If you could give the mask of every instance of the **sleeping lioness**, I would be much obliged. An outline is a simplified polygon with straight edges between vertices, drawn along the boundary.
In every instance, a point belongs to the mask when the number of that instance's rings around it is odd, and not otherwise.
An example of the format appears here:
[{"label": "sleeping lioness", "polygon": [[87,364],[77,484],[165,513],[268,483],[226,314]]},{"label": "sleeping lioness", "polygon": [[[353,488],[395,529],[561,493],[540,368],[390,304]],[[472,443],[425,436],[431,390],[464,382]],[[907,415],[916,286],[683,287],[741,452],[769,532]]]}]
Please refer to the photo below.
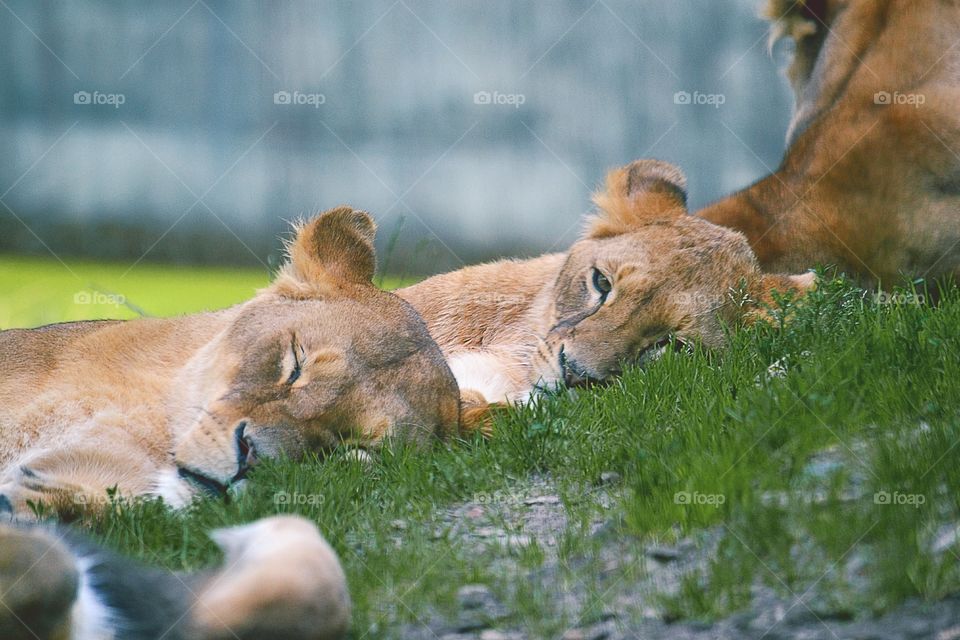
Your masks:
[{"label": "sleeping lioness", "polygon": [[241,480],[257,459],[327,450],[341,443],[373,448],[389,435],[421,443],[457,428],[459,409],[457,385],[441,353],[414,310],[401,299],[374,287],[374,224],[367,214],[347,208],[333,209],[300,227],[288,248],[289,260],[271,285],[249,301],[226,310],[177,318],[69,323],[36,329],[0,331],[0,508],[26,513],[29,501],[42,502],[60,513],[103,502],[109,489],[124,497],[155,494],[175,507],[189,502],[200,489],[219,495]]},{"label": "sleeping lioness", "polygon": [[210,536],[224,552],[222,569],[183,574],[148,568],[93,545],[68,530],[0,523],[0,639],[9,640],[333,640],[344,636],[349,627],[351,606],[344,574],[335,554],[312,523],[295,516],[276,516],[241,526],[213,531]]},{"label": "sleeping lioness", "polygon": [[796,95],[796,109],[788,135],[789,147],[779,168],[755,184],[698,212],[700,217],[744,232],[765,270],[801,270],[821,264],[835,265],[867,286],[897,286],[904,275],[929,278],[960,276],[960,45],[960,3],[946,0],[767,0],[767,12],[778,34],[794,40],[795,51],[789,73]]},{"label": "sleeping lioness", "polygon": [[771,291],[806,290],[814,285],[813,273],[792,276],[763,274],[743,235],[686,214],[686,179],[676,166],[642,159],[607,175],[606,190],[594,197],[600,212],[590,219],[583,237],[567,251],[524,261],[508,260],[472,267],[434,277],[396,292],[418,310],[448,359],[464,395],[476,404],[523,401],[534,389],[604,380],[619,373],[625,363],[644,361],[659,354],[672,340],[701,342],[708,347],[719,346],[724,340],[723,323],[732,324],[746,315],[761,313],[760,304],[771,302]]}]

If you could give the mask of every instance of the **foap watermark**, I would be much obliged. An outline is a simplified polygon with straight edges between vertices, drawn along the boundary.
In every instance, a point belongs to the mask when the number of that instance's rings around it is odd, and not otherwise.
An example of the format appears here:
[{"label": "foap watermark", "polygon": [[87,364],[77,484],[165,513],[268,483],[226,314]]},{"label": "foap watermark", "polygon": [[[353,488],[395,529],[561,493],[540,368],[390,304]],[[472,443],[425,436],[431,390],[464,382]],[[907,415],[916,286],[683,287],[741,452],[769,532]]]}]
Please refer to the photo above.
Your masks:
[{"label": "foap watermark", "polygon": [[910,292],[897,292],[891,293],[883,291],[878,291],[872,295],[876,305],[925,305],[926,299],[924,295]]},{"label": "foap watermark", "polygon": [[106,293],[98,291],[79,291],[75,293],[73,298],[74,304],[81,305],[102,305],[118,307],[126,305],[126,299],[124,295]]},{"label": "foap watermark", "polygon": [[483,505],[519,505],[524,503],[525,497],[523,494],[510,492],[496,491],[491,493],[487,492],[478,492],[473,495],[473,501],[478,504]]},{"label": "foap watermark", "polygon": [[674,104],[679,105],[711,106],[718,110],[726,102],[726,98],[725,94],[717,93],[705,93],[698,91],[689,92],[681,90],[676,92],[673,97]]},{"label": "foap watermark", "polygon": [[72,494],[72,500],[73,504],[81,508],[96,507],[104,507],[111,506],[118,503],[121,499],[116,487],[112,487],[102,494],[92,494],[79,492]]},{"label": "foap watermark", "polygon": [[476,305],[503,307],[521,305],[528,301],[529,297],[519,294],[506,294],[489,292],[491,293],[481,293],[463,298]]},{"label": "foap watermark", "polygon": [[83,90],[73,93],[73,103],[79,105],[106,105],[118,108],[125,103],[126,99],[124,94],[120,93],[104,93],[97,91],[91,92]]},{"label": "foap watermark", "polygon": [[873,497],[874,504],[878,505],[907,506],[918,508],[926,503],[926,496],[923,494],[915,494],[896,491],[891,492],[882,490],[875,493]]},{"label": "foap watermark", "polygon": [[898,91],[891,92],[883,91],[879,91],[874,94],[874,100],[875,104],[884,106],[895,105],[906,105],[918,108],[927,102],[925,94],[917,93],[902,93]]},{"label": "foap watermark", "polygon": [[322,504],[326,501],[324,494],[312,493],[306,493],[281,491],[275,493],[273,500],[275,505],[281,506],[285,505],[302,506],[313,506]]},{"label": "foap watermark", "polygon": [[711,308],[721,306],[727,301],[727,297],[723,294],[713,294],[702,292],[678,292],[670,295],[671,299],[677,304]]},{"label": "foap watermark", "polygon": [[326,98],[324,94],[320,93],[308,93],[295,90],[291,92],[282,90],[274,93],[273,100],[274,104],[279,105],[305,105],[317,108],[326,103]]},{"label": "foap watermark", "polygon": [[473,96],[473,103],[479,105],[501,105],[512,106],[517,109],[526,102],[526,98],[524,94],[516,93],[502,93],[498,91],[478,91]]},{"label": "foap watermark", "polygon": [[674,493],[674,503],[680,505],[714,506],[718,507],[726,502],[726,495],[721,493],[716,494],[706,493],[702,493],[698,491],[689,492],[683,491]]}]

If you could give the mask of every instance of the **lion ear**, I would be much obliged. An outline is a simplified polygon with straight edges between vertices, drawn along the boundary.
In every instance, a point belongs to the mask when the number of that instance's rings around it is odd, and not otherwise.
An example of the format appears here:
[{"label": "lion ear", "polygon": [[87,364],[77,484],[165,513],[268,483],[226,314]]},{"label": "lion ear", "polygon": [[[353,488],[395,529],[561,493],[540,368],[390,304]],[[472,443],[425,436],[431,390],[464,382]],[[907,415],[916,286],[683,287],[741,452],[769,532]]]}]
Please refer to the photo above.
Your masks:
[{"label": "lion ear", "polygon": [[376,225],[366,212],[343,206],[330,210],[295,227],[295,236],[287,245],[287,260],[272,287],[277,293],[297,298],[310,297],[320,292],[338,288],[341,284],[370,284],[377,268],[374,244]]},{"label": "lion ear", "polygon": [[686,179],[682,171],[670,163],[654,160],[638,160],[626,166],[611,171],[607,174],[604,189],[594,195],[593,200],[599,211],[588,223],[587,237],[600,238],[622,234],[654,221],[674,218],[686,214]]},{"label": "lion ear", "polygon": [[765,319],[770,319],[769,308],[776,306],[776,300],[775,293],[782,295],[793,293],[798,296],[802,296],[816,288],[817,284],[816,274],[811,272],[800,274],[789,275],[779,274],[765,274],[760,278],[759,283],[753,287],[752,295],[758,304],[757,309],[749,314],[748,320]]},{"label": "lion ear", "polygon": [[780,274],[766,274],[761,278],[762,296],[770,297],[770,291],[778,291],[781,293],[793,292],[803,294],[815,289],[817,284],[816,274],[811,271],[801,274],[786,275]]},{"label": "lion ear", "polygon": [[774,27],[771,31],[769,46],[771,50],[779,39],[786,37],[790,38],[799,43],[806,38],[816,35],[821,29],[829,29],[830,16],[836,11],[835,0],[768,0],[762,12],[763,16],[774,23]]}]

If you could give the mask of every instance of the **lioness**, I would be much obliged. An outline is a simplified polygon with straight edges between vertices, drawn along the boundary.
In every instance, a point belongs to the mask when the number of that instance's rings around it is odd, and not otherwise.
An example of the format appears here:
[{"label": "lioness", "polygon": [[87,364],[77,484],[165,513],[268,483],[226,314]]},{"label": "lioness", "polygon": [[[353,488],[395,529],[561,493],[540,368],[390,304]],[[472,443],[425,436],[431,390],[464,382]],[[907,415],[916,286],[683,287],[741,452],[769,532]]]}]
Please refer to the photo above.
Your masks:
[{"label": "lioness", "polygon": [[92,545],[69,531],[0,523],[0,638],[7,640],[103,640],[115,639],[214,640],[333,640],[344,636],[349,627],[351,607],[344,574],[335,554],[312,523],[295,516],[277,516],[246,525],[213,531],[211,537],[224,552],[222,569],[190,574],[176,574],[163,570],[147,568]]},{"label": "lioness", "polygon": [[[686,180],[679,169],[664,162],[641,160],[609,173],[605,190],[594,197],[600,213],[589,220],[584,236],[565,253],[550,254],[526,261],[504,260],[437,276],[395,292],[416,307],[447,357],[465,397],[490,403],[521,401],[537,388],[549,388],[561,382],[571,385],[606,379],[620,372],[624,362],[642,362],[660,353],[672,340],[698,340],[708,347],[720,345],[724,338],[723,323],[734,323],[746,314],[760,313],[760,303],[771,302],[771,291],[806,290],[814,285],[814,275],[763,275],[743,235],[686,214]],[[732,294],[745,282],[742,301]]]},{"label": "lioness", "polygon": [[960,84],[960,3],[943,0],[769,0],[766,13],[774,20],[777,34],[793,38],[795,51],[789,75],[796,94],[796,109],[788,135],[788,148],[780,168],[752,186],[698,212],[699,217],[744,232],[763,269],[781,271],[807,269],[818,263],[836,265],[866,285],[898,285],[902,274],[918,277],[960,276]]},{"label": "lioness", "polygon": [[174,507],[187,503],[202,489],[219,494],[241,480],[257,459],[329,449],[341,443],[375,448],[387,435],[422,442],[457,428],[459,408],[457,384],[423,322],[408,303],[370,283],[375,270],[374,225],[368,214],[345,207],[329,211],[301,226],[288,247],[289,259],[272,284],[247,302],[221,311],[177,318],[69,323],[36,329],[0,331],[0,470],[0,507],[24,513],[30,501],[43,502],[61,513],[101,501],[114,486],[121,496],[158,495]]}]

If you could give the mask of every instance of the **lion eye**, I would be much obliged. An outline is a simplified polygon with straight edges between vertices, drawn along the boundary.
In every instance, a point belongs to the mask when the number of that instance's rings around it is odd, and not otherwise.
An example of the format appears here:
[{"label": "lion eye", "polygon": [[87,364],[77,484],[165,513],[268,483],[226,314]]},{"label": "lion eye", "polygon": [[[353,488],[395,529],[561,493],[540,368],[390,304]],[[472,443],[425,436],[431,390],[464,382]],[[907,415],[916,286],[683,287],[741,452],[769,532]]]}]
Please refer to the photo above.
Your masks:
[{"label": "lion eye", "polygon": [[302,371],[302,349],[295,341],[291,341],[291,350],[294,361],[294,365],[290,375],[285,384],[291,385],[300,378]]},{"label": "lion eye", "polygon": [[609,279],[598,269],[594,268],[592,274],[592,284],[594,288],[600,295],[601,299],[605,299],[612,289],[612,285]]}]

